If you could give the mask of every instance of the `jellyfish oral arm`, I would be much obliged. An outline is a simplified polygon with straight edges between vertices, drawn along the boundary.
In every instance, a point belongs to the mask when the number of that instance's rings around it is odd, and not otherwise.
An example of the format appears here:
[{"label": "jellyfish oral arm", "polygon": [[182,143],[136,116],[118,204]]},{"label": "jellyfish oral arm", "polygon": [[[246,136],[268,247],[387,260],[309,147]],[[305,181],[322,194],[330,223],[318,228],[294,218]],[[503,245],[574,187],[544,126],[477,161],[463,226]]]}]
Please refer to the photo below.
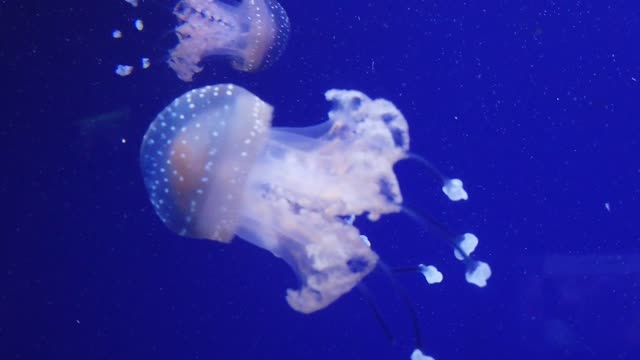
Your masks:
[{"label": "jellyfish oral arm", "polygon": [[[302,282],[299,290],[287,290],[287,301],[297,311],[308,313],[322,309],[350,290],[375,267],[378,257],[362,239],[357,228],[340,220],[337,215],[354,209],[351,195],[339,197],[346,185],[330,176],[319,174],[315,176],[298,176],[299,173],[320,172],[321,167],[308,167],[314,161],[306,161],[307,168],[292,160],[280,159],[278,164],[290,164],[289,171],[283,171],[269,160],[265,160],[255,167],[249,179],[247,191],[244,195],[245,209],[239,232],[241,237],[285,260],[292,268]],[[372,187],[370,191],[375,192],[378,188]]]},{"label": "jellyfish oral arm", "polygon": [[378,257],[361,237],[358,229],[350,222],[343,221],[341,217],[366,213],[374,220],[381,214],[400,211],[401,196],[398,183],[393,170],[393,164],[404,156],[408,146],[407,126],[403,116],[391,103],[383,100],[372,100],[357,91],[332,91],[327,93],[327,98],[335,103],[329,116],[331,125],[321,127],[327,129],[326,134],[307,139],[308,144],[303,144],[305,137],[297,133],[288,135],[286,131],[275,129],[260,158],[256,161],[248,178],[243,200],[245,205],[239,232],[241,237],[285,260],[297,274],[301,282],[299,290],[287,290],[287,301],[297,311],[308,313],[322,309],[350,290],[375,267]]},{"label": "jellyfish oral arm", "polygon": [[292,208],[288,202],[267,197],[268,201],[261,201],[257,198],[249,197],[245,200],[253,204],[245,212],[244,220],[240,223],[238,234],[241,238],[272,253],[289,264],[300,280],[300,289],[287,289],[287,301],[293,309],[303,313],[310,313],[324,308],[357,285],[376,265],[378,257],[360,238],[359,230],[318,213]]}]

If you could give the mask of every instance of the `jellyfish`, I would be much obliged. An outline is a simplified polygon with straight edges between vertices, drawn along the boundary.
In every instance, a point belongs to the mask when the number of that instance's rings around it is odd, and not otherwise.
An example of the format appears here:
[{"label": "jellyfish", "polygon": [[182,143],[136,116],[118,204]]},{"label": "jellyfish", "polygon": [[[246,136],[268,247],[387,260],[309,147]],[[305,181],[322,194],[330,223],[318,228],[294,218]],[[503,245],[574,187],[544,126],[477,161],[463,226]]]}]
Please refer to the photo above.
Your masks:
[{"label": "jellyfish", "polygon": [[362,239],[357,228],[339,217],[366,213],[373,220],[384,214],[399,211],[402,200],[397,179],[393,171],[394,163],[405,156],[409,146],[408,128],[405,119],[389,101],[371,100],[357,91],[330,90],[325,96],[336,105],[327,123],[304,129],[271,127],[273,108],[248,91],[236,85],[216,85],[193,90],[178,98],[156,117],[144,137],[141,152],[141,162],[146,186],[157,214],[170,229],[183,236],[229,242],[235,235],[269,251],[289,264],[300,278],[302,286],[296,290],[288,290],[287,301],[297,311],[309,313],[322,309],[350,290],[375,267],[378,257]]},{"label": "jellyfish", "polygon": [[[299,287],[287,290],[286,300],[293,309],[302,313],[312,313],[328,306],[359,284],[379,264],[379,256],[375,253],[367,236],[361,234],[354,221],[360,215],[374,221],[384,215],[402,211],[428,225],[442,227],[436,222],[431,222],[404,207],[399,182],[393,168],[396,162],[409,157],[410,136],[407,121],[392,103],[383,99],[372,99],[356,90],[329,90],[324,95],[333,105],[326,122],[303,128],[272,126],[274,108],[247,90],[234,84],[221,84],[192,90],[179,97],[158,114],[143,137],[140,158],[144,182],[156,214],[169,229],[184,237],[206,239],[226,243],[237,237],[266,250],[288,263],[299,279]],[[487,264],[470,258],[478,240],[472,233],[457,237],[447,234],[451,239],[455,255],[467,265],[467,280],[483,287],[491,272]],[[429,282],[440,282],[442,277],[435,267],[421,265],[403,270],[422,273]],[[420,359],[423,352],[416,352],[413,358]]]},{"label": "jellyfish", "polygon": [[201,59],[214,55],[230,57],[234,68],[243,71],[251,72],[268,66],[278,58],[286,46],[289,32],[289,22],[286,12],[276,0],[242,0],[236,6],[220,0],[181,0],[173,10],[179,21],[176,31],[179,41],[178,45],[170,51],[169,65],[182,81],[191,81],[194,74],[202,71]]}]

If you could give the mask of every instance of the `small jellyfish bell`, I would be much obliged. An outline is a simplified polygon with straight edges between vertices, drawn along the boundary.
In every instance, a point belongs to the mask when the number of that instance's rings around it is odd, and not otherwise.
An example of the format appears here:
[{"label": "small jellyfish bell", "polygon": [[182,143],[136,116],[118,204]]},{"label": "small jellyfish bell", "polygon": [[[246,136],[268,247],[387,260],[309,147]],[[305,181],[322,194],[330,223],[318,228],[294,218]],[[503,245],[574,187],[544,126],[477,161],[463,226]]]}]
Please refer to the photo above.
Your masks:
[{"label": "small jellyfish bell", "polygon": [[[307,128],[272,128],[273,107],[238,85],[222,84],[192,90],[177,98],[160,113],[150,125],[142,141],[140,159],[144,182],[156,213],[168,228],[181,236],[207,239],[228,243],[236,236],[268,251],[287,262],[299,278],[299,288],[287,290],[287,301],[292,308],[303,313],[312,313],[327,306],[352,289],[375,268],[379,259],[367,237],[362,235],[354,223],[356,216],[366,215],[369,220],[376,221],[381,215],[403,211],[426,226],[439,225],[402,206],[403,199],[393,167],[396,162],[409,157],[409,134],[406,119],[391,102],[383,99],[371,99],[361,92],[350,90],[328,90],[324,97],[334,105],[325,123]],[[444,229],[469,269],[485,267],[471,259],[469,248]],[[439,282],[443,277],[435,268],[422,265],[409,269],[424,274],[428,281]],[[430,359],[417,350],[411,359]],[[487,277],[487,266],[478,272]]]},{"label": "small jellyfish bell", "polygon": [[284,8],[275,0],[242,0],[236,5],[220,0],[182,0],[176,5],[174,12],[179,22],[176,31],[179,41],[178,45],[170,51],[169,65],[182,81],[191,81],[194,75],[203,69],[201,62],[204,58],[215,55],[232,58],[232,65],[236,70],[251,72],[268,66],[278,58],[285,48],[289,33],[289,20]]}]

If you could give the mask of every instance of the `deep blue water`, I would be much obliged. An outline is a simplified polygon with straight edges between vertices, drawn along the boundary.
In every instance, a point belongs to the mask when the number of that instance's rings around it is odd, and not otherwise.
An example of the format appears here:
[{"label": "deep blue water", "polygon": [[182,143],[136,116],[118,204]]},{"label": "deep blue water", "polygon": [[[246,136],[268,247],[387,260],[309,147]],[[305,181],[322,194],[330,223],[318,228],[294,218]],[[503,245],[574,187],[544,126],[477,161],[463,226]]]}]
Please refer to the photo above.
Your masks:
[{"label": "deep blue water", "polygon": [[[462,179],[471,197],[464,203],[451,203],[442,196],[439,184],[418,163],[402,162],[396,168],[407,207],[436,218],[456,233],[473,232],[481,239],[476,256],[492,265],[493,275],[483,290],[464,282],[464,269],[437,233],[421,227],[403,214],[389,215],[374,223],[356,220],[378,254],[391,268],[434,263],[445,275],[445,282],[428,287],[420,274],[399,274],[396,278],[414,304],[422,332],[423,350],[437,359],[640,359],[640,49],[640,4],[636,1],[421,1],[415,0],[281,1],[291,20],[291,35],[284,54],[272,67],[257,73],[239,73],[224,63],[211,64],[191,83],[181,82],[165,64],[167,50],[176,45],[171,1],[147,1],[135,10],[120,0],[92,1],[0,1],[0,19],[5,30],[0,55],[3,64],[0,190],[3,202],[0,301],[0,359],[407,359],[415,346],[407,309],[387,278],[375,272],[364,280],[396,340],[391,343],[361,293],[352,291],[324,310],[307,316],[294,312],[284,300],[285,289],[298,285],[288,265],[268,253],[238,239],[230,245],[182,238],[169,231],[153,212],[139,170],[139,146],[150,121],[173,99],[191,88],[228,81],[244,86],[275,107],[275,125],[300,126],[322,122],[330,108],[322,96],[329,88],[349,88],[392,101],[403,113],[411,126],[412,151],[431,160],[445,173]],[[152,68],[121,78],[112,73],[116,63],[137,61],[142,56],[151,57]],[[110,38],[113,28],[129,29],[122,42]],[[130,24],[139,17],[145,20],[145,31],[135,32]]]}]

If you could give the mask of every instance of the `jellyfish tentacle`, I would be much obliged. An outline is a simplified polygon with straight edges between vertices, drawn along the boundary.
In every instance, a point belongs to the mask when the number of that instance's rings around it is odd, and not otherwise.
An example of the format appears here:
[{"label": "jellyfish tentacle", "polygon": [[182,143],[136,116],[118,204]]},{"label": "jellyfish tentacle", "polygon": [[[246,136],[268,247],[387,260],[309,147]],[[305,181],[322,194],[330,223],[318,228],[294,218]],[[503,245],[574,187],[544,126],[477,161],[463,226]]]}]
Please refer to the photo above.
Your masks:
[{"label": "jellyfish tentacle", "polygon": [[461,256],[463,262],[470,261],[471,259],[465,250],[460,245],[458,241],[459,235],[455,234],[446,226],[434,218],[427,214],[420,214],[405,206],[403,206],[402,211],[415,221],[427,229],[432,228],[438,231],[442,238]]},{"label": "jellyfish tentacle", "polygon": [[415,265],[417,266],[409,266],[399,267],[395,267],[392,269],[394,273],[407,273],[411,272],[411,273],[419,271],[419,266]]},{"label": "jellyfish tentacle", "polygon": [[405,206],[403,206],[402,211],[425,228],[433,228],[439,232],[441,237],[453,248],[455,257],[464,263],[466,268],[465,277],[466,281],[480,287],[486,286],[486,282],[491,275],[491,268],[486,262],[475,260],[471,255],[478,242],[478,238],[474,235],[470,233],[459,235],[454,234],[451,230],[430,216],[425,214],[421,215]]},{"label": "jellyfish tentacle", "polygon": [[435,266],[431,265],[418,264],[417,266],[399,267],[393,268],[393,273],[420,273],[424,276],[426,281],[430,284],[440,283],[443,279],[443,275]]},{"label": "jellyfish tentacle", "polygon": [[468,200],[468,195],[463,186],[463,182],[457,178],[450,178],[446,176],[435,166],[429,161],[420,155],[413,153],[408,153],[408,159],[412,159],[425,166],[430,172],[434,176],[440,181],[442,182],[442,191],[451,201]]},{"label": "jellyfish tentacle", "polygon": [[417,312],[412,302],[404,289],[396,280],[388,265],[386,265],[383,261],[379,261],[376,269],[380,269],[390,282],[394,290],[405,306],[412,324],[412,329],[413,329],[415,349],[423,349],[422,336],[422,332]]},{"label": "jellyfish tentacle", "polygon": [[362,282],[358,284],[357,288],[365,300],[365,301],[374,314],[375,317],[382,329],[385,334],[385,336],[389,339],[390,343],[395,344],[396,341],[390,328],[382,315],[369,290]]}]

